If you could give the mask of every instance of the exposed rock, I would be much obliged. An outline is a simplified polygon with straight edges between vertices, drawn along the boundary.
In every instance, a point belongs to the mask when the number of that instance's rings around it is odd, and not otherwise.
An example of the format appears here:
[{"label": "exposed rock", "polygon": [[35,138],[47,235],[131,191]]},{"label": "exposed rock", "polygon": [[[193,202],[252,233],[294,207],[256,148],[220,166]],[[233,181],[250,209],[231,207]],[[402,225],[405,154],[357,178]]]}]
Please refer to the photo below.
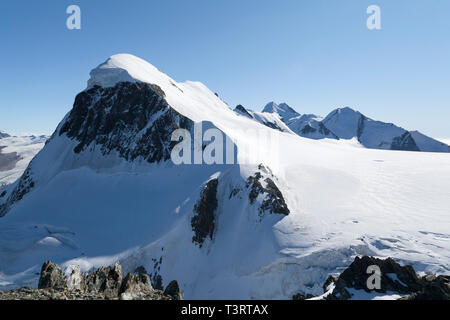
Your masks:
[{"label": "exposed rock", "polygon": [[[357,290],[363,290],[367,292],[375,291],[380,293],[393,292],[404,294],[408,294],[420,289],[421,285],[421,280],[417,275],[411,266],[401,266],[390,258],[383,260],[372,257],[365,256],[361,258],[356,257],[354,261],[338,278],[335,283],[335,288],[332,293],[326,298],[331,299],[350,299],[351,295],[348,290],[350,288]],[[368,287],[367,282],[372,273],[368,273],[369,266],[378,266],[381,272],[380,283],[380,288],[371,290]]]},{"label": "exposed rock", "polygon": [[143,300],[155,293],[154,292],[149,275],[148,275],[143,267],[139,267],[139,268],[135,270],[135,273],[128,273],[124,279],[121,285],[119,296],[121,300]]},{"label": "exposed rock", "polygon": [[421,279],[424,280],[424,284],[420,291],[414,293],[407,297],[400,299],[403,300],[450,300],[450,276],[438,276],[431,275],[425,276]]},{"label": "exposed rock", "polygon": [[86,290],[90,292],[103,293],[106,299],[110,299],[118,296],[122,281],[122,268],[120,264],[117,263],[113,266],[105,267],[101,267],[97,270],[92,273],[87,275],[85,279],[86,285]]},{"label": "exposed rock", "polygon": [[[366,256],[360,257],[356,257],[353,263],[337,278],[330,275],[325,282],[323,286],[324,294],[323,299],[330,300],[346,300],[352,298],[351,291],[358,290],[362,290],[368,293],[375,293],[380,294],[384,293],[402,295],[404,296],[398,300],[450,300],[450,276],[443,276],[427,275],[423,277],[418,276],[411,266],[402,266],[390,258],[384,260]],[[376,265],[380,271],[380,288],[369,289],[367,284],[369,278],[374,274],[367,269]],[[315,296],[310,294],[298,293],[293,296],[293,300],[304,300],[313,298]]]},{"label": "exposed rock", "polygon": [[148,274],[146,269],[144,268],[146,267],[140,266],[136,268],[134,272],[138,274]]},{"label": "exposed rock", "polygon": [[330,285],[335,283],[337,279],[335,278],[331,275],[330,275],[325,282],[322,287],[324,293],[328,292],[329,289],[330,291]]},{"label": "exposed rock", "polygon": [[197,243],[199,246],[201,248],[206,238],[208,237],[212,240],[215,226],[215,212],[218,206],[217,193],[218,179],[212,179],[207,183],[202,192],[200,198],[198,202],[194,207],[194,211],[196,214],[191,221],[192,230],[194,231],[194,235],[192,239],[193,243]]},{"label": "exposed rock", "polygon": [[236,112],[247,117],[252,118],[254,117],[243,107],[243,106],[239,104],[234,110]]},{"label": "exposed rock", "polygon": [[420,151],[416,143],[412,137],[410,132],[405,132],[404,134],[399,137],[394,137],[391,146],[391,150],[395,150],[414,151]]},{"label": "exposed rock", "polygon": [[[263,174],[266,176],[274,176],[269,169],[262,165],[259,165],[259,171],[252,176],[247,179],[246,187],[250,189],[249,197],[250,203],[254,203],[258,196],[262,195],[262,203],[259,209],[261,217],[265,212],[272,214],[279,214],[288,215],[290,212],[285,201],[283,196],[281,192],[272,179],[273,178],[267,177],[264,180]],[[265,184],[265,187],[261,181],[262,179]]]},{"label": "exposed rock", "polygon": [[68,118],[59,131],[59,135],[65,134],[70,138],[76,139],[79,143],[74,150],[77,154],[85,149],[92,143],[100,146],[101,152],[105,155],[115,151],[122,157],[130,161],[140,157],[151,163],[165,161],[170,159],[170,152],[176,142],[171,141],[171,135],[174,130],[180,128],[191,129],[193,122],[182,116],[170,107],[164,99],[165,93],[156,85],[141,83],[122,82],[109,89],[96,86],[77,95],[73,108]]},{"label": "exposed rock", "polygon": [[62,269],[57,265],[47,260],[42,266],[39,280],[38,284],[38,288],[41,289],[51,288],[54,289],[63,289],[67,288],[67,278]]},{"label": "exposed rock", "polygon": [[305,300],[317,297],[316,295],[310,294],[305,294],[299,293],[295,295],[294,295],[292,299],[295,300]]},{"label": "exposed rock", "polygon": [[164,294],[171,297],[172,299],[177,300],[183,300],[184,298],[183,294],[179,288],[178,282],[175,280],[174,280],[169,283],[164,292]]},{"label": "exposed rock", "polygon": [[[418,276],[411,266],[402,266],[390,258],[384,260],[372,257],[365,256],[361,258],[356,257],[354,261],[335,281],[335,287],[332,293],[325,298],[332,300],[343,300],[350,299],[352,296],[348,289],[363,290],[366,292],[388,293],[394,293],[409,296],[402,299],[414,300],[446,300],[450,299],[450,288],[449,283],[450,277],[442,276],[437,277],[430,275],[423,277]],[[370,266],[377,266],[381,272],[379,275],[379,288],[368,288],[368,279],[374,274],[370,272]],[[331,282],[330,277],[325,284],[324,288],[328,287]]]},{"label": "exposed rock", "polygon": [[35,184],[32,178],[30,168],[33,162],[31,162],[26,170],[18,181],[16,187],[10,193],[8,198],[7,198],[6,202],[0,205],[0,217],[5,216],[8,211],[11,205],[16,202],[21,200],[32,188],[34,188]]},{"label": "exposed rock", "polygon": [[90,293],[85,293],[78,290],[59,290],[51,288],[44,289],[23,288],[19,289],[6,292],[0,292],[0,300],[104,300],[104,296],[102,294]]},{"label": "exposed rock", "polygon": [[6,292],[0,292],[0,300],[106,300],[164,300],[183,299],[183,295],[178,286],[177,281],[172,281],[166,289],[166,293],[161,290],[154,289],[151,284],[150,278],[145,269],[142,267],[137,268],[134,273],[130,273],[122,280],[122,267],[117,262],[114,266],[106,267],[102,267],[88,274],[82,274],[77,266],[73,269],[67,285],[67,280],[61,268],[55,264],[47,261],[42,268],[41,277],[39,281],[39,289],[27,288],[23,288]]},{"label": "exposed rock", "polygon": [[155,271],[155,273],[151,275],[151,281],[154,288],[158,290],[163,290],[163,281],[162,276]]},{"label": "exposed rock", "polygon": [[71,274],[68,280],[68,289],[71,290],[84,290],[86,285],[84,276],[81,273],[80,268],[79,266],[75,266],[72,270]]}]

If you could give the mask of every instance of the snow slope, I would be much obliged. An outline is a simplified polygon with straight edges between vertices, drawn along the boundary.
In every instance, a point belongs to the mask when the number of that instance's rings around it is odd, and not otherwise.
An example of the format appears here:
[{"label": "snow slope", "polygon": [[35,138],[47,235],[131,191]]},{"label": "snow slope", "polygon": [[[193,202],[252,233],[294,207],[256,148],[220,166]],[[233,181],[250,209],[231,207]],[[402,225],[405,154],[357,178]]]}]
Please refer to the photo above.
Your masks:
[{"label": "snow slope", "polygon": [[[186,298],[286,299],[299,292],[322,293],[321,286],[329,274],[337,273],[349,264],[355,255],[391,256],[403,263],[411,263],[418,272],[450,273],[450,154],[367,149],[359,147],[354,141],[325,139],[316,141],[270,128],[232,110],[200,82],[178,83],[137,57],[121,53],[92,71],[87,91],[76,98],[76,107],[61,123],[45,147],[34,159],[20,181],[7,188],[7,196],[0,199],[0,206],[6,204],[6,215],[0,219],[0,288],[36,283],[36,273],[44,260],[52,259],[70,269],[79,264],[83,270],[120,260],[127,271],[141,264],[165,285],[172,279],[178,279]],[[117,86],[122,81],[153,84],[154,91],[162,90],[168,107],[150,115],[150,128],[155,125],[162,115],[180,114],[194,123],[207,123],[218,128],[237,145],[239,165],[175,165],[168,160],[150,162],[144,157],[127,158],[116,149],[105,150],[104,138],[108,143],[117,137],[125,150],[131,152],[147,127],[136,129],[134,121],[127,125],[116,122],[117,132],[98,136],[78,152],[74,151],[85,139],[62,129],[68,126],[88,122],[89,118],[76,118],[85,108],[104,114],[92,106],[110,93],[105,88],[132,90],[130,86]],[[212,213],[202,209],[202,200],[215,180],[217,205]],[[196,217],[213,218],[201,244],[192,239],[202,233],[192,225]],[[272,205],[280,203],[280,195],[270,187],[269,180],[275,184],[289,209],[288,215],[275,212]],[[109,103],[121,98],[116,90]],[[113,112],[105,103],[105,114]],[[139,93],[147,87],[138,86]],[[81,127],[89,133],[90,126]]]},{"label": "snow slope", "polygon": [[17,154],[18,162],[14,164],[14,167],[8,170],[0,171],[0,186],[11,184],[19,178],[25,170],[31,160],[43,147],[48,137],[46,136],[8,136],[0,139],[0,158],[2,154]]}]

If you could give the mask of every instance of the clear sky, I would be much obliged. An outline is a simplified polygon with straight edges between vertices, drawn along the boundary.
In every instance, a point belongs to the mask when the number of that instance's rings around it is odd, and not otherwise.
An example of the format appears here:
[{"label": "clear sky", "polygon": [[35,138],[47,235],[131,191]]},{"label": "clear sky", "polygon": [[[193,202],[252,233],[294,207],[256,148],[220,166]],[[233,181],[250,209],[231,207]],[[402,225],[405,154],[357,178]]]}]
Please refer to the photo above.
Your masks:
[{"label": "clear sky", "polygon": [[[450,0],[279,0],[275,1],[251,0],[45,0],[36,1],[0,0],[0,129],[15,134],[26,132],[37,133],[52,133],[58,123],[71,108],[75,95],[86,87],[90,70],[115,53],[131,53],[145,59],[178,81],[194,80],[203,82],[232,106],[242,104],[250,109],[259,110],[269,101],[286,102],[300,113],[314,113],[324,116],[337,107],[350,106],[375,119],[395,123],[407,129],[416,129],[434,137],[450,137]],[[81,7],[81,30],[67,30],[66,25],[66,9],[71,3]],[[366,8],[373,3],[381,7],[381,30],[368,30],[366,26]]]}]

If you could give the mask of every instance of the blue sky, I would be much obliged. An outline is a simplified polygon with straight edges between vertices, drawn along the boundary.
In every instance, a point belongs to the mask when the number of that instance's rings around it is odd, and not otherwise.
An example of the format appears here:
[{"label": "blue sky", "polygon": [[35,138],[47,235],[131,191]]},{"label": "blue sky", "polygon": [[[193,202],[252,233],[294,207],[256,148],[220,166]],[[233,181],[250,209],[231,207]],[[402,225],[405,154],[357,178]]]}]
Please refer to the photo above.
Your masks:
[{"label": "blue sky", "polygon": [[[315,113],[324,116],[336,107],[350,106],[375,119],[392,122],[409,129],[416,129],[434,137],[450,137],[450,1],[446,0],[370,0],[285,0],[273,1],[251,0],[133,0],[129,1],[109,0],[42,0],[38,1],[2,0],[0,4],[0,89],[0,129],[12,133],[51,133],[62,118],[71,108],[75,95],[86,87],[90,70],[115,53],[132,53],[150,62],[178,81],[195,80],[203,82],[232,106],[242,104],[251,109],[259,110],[269,101],[286,102],[301,113]],[[82,12],[82,30],[66,29],[66,8],[73,3],[79,5]],[[371,31],[366,28],[366,8],[372,4],[381,6],[382,30]]]}]

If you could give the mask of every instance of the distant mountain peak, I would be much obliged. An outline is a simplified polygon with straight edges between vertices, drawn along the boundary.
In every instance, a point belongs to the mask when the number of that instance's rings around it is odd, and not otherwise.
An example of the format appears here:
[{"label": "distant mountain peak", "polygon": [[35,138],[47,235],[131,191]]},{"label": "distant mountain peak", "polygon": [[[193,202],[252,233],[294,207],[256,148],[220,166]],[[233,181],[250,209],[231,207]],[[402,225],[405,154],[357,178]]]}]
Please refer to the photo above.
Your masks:
[{"label": "distant mountain peak", "polygon": [[286,122],[287,121],[292,118],[301,115],[288,105],[289,104],[283,103],[279,104],[279,105],[274,102],[269,102],[264,108],[262,112],[269,113],[275,113],[279,115],[282,120]]},{"label": "distant mountain peak", "polygon": [[331,111],[329,115],[333,115],[348,114],[361,114],[360,112],[350,107],[347,106],[343,107],[337,108],[332,111]]}]

